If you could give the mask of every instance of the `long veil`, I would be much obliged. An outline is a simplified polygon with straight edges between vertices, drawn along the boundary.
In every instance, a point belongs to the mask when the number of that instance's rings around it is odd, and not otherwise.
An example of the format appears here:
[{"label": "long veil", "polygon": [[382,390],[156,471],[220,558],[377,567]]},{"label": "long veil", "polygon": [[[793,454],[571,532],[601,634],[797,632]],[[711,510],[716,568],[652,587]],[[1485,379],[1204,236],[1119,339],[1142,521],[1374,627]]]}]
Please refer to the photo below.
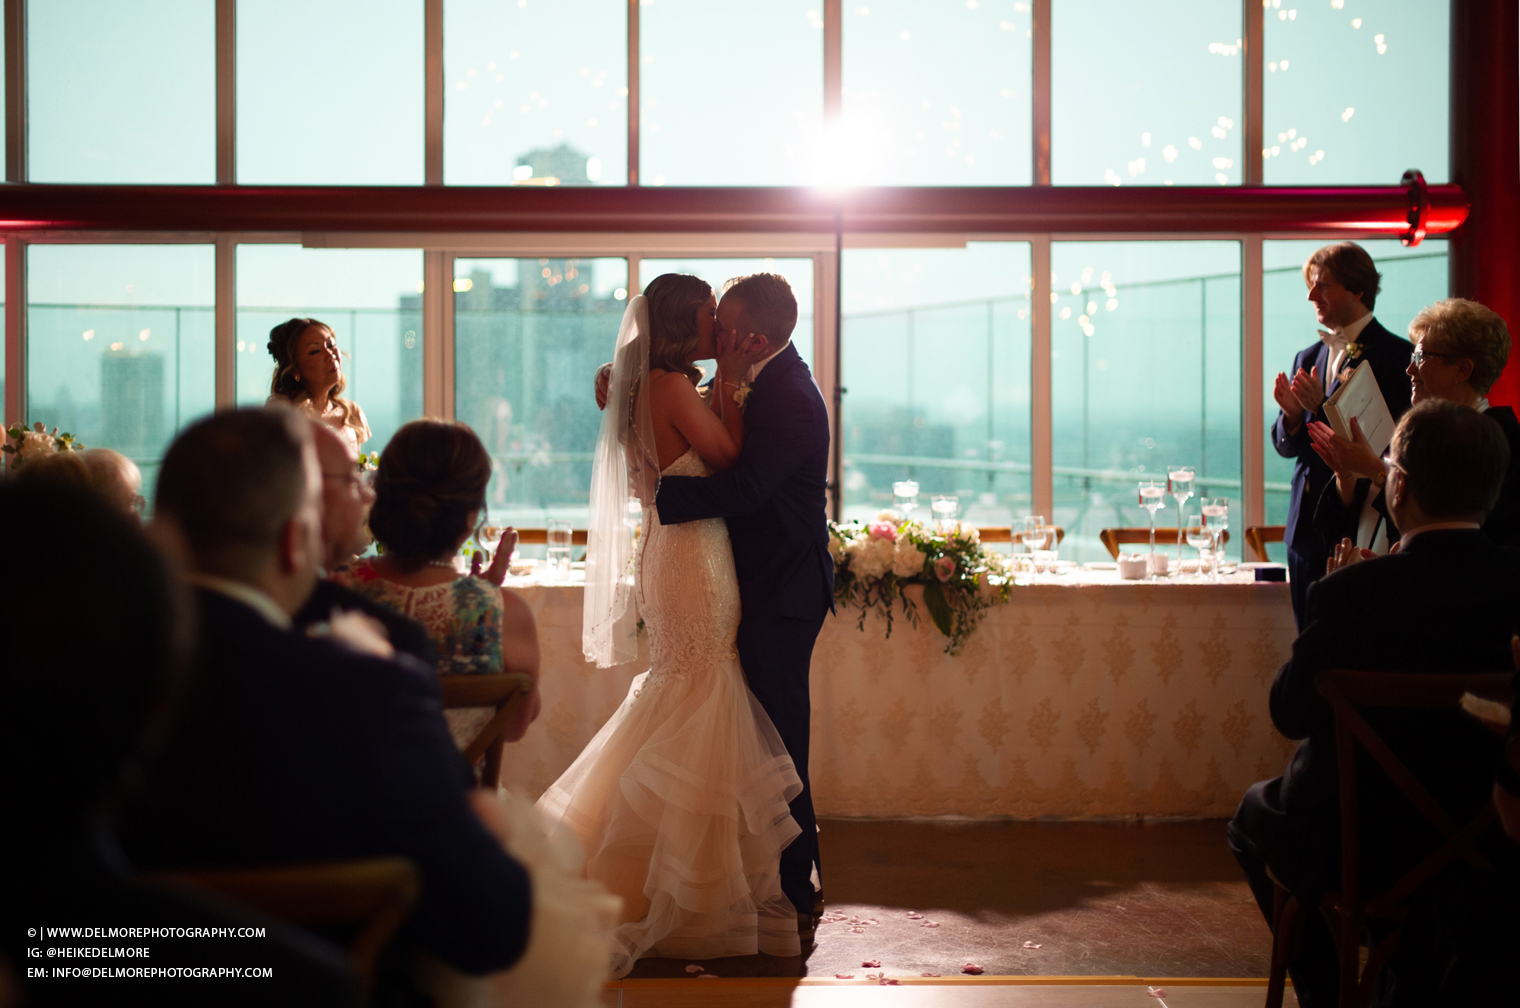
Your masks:
[{"label": "long veil", "polygon": [[630,299],[617,336],[607,402],[593,463],[583,617],[583,654],[602,668],[628,662],[637,658],[637,611],[634,603],[635,559],[643,507],[654,505],[659,476],[650,405],[646,390],[649,366],[649,317],[646,297],[638,294]]}]

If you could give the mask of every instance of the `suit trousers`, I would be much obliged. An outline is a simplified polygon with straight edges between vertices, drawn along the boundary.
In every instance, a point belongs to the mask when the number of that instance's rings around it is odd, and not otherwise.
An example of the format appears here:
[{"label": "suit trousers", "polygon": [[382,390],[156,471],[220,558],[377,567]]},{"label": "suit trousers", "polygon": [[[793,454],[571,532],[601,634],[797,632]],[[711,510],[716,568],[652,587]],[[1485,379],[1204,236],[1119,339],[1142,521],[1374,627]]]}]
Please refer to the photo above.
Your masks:
[{"label": "suit trousers", "polygon": [[772,616],[741,619],[736,643],[749,687],[774,724],[793,762],[804,789],[790,803],[791,814],[802,832],[782,854],[780,870],[783,891],[801,914],[811,914],[814,903],[812,874],[815,864],[821,867],[808,771],[810,735],[810,706],[809,677],[812,649],[823,624],[823,615],[811,620]]},{"label": "suit trousers", "polygon": [[1301,553],[1289,548],[1287,552],[1287,563],[1289,571],[1291,601],[1297,628],[1301,633],[1305,616],[1307,593],[1310,584],[1325,576],[1326,557],[1318,550],[1310,554]]}]

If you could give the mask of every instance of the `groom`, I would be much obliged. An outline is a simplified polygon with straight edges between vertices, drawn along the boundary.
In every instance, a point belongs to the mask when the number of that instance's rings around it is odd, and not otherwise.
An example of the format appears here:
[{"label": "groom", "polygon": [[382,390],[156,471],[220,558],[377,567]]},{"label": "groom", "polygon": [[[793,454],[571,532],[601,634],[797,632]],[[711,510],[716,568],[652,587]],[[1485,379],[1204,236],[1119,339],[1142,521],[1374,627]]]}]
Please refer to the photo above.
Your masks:
[{"label": "groom", "polygon": [[[761,272],[729,281],[717,310],[719,332],[736,336],[752,335],[766,342],[750,372],[743,447],[736,466],[707,477],[663,476],[656,501],[662,525],[720,517],[727,519],[743,610],[736,643],[749,687],[773,722],[794,763],[804,788],[789,808],[802,833],[782,854],[780,870],[783,891],[798,911],[800,936],[810,942],[816,922],[812,870],[820,860],[808,772],[810,717],[809,672],[813,645],[833,602],[833,563],[827,548],[826,499],[830,430],[825,402],[804,361],[789,341],[798,317],[797,301],[785,277]],[[744,396],[726,383],[716,386],[716,394]]]}]

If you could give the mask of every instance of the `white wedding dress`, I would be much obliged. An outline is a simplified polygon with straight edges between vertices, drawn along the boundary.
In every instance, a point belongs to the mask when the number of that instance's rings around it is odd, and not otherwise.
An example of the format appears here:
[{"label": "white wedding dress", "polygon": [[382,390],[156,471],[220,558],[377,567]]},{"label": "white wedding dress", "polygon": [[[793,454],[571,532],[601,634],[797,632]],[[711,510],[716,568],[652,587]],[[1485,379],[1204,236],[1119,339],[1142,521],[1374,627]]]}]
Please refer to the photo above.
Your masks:
[{"label": "white wedding dress", "polygon": [[[624,900],[612,972],[620,978],[644,955],[695,960],[763,952],[783,957],[800,954],[796,911],[780,889],[779,854],[800,833],[787,805],[801,790],[801,782],[774,726],[746,685],[735,644],[741,604],[725,521],[716,519],[662,526],[654,507],[643,508],[643,542],[636,556],[636,599],[650,642],[651,668],[633,680],[628,696],[566,772],[540,797],[538,809],[574,832],[585,851],[587,876]],[[689,450],[660,474],[702,476],[709,472],[695,450]]]}]

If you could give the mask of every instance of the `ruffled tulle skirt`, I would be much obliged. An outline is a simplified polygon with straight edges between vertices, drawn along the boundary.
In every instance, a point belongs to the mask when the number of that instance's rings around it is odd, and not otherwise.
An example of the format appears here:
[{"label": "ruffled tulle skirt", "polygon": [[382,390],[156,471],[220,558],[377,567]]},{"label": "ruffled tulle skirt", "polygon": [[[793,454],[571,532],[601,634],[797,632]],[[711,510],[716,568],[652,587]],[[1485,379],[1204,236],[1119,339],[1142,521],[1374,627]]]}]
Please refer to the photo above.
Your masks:
[{"label": "ruffled tulle skirt", "polygon": [[787,805],[801,790],[801,782],[775,728],[746,685],[737,658],[685,678],[647,673],[634,679],[627,698],[572,765],[538,802],[538,809],[576,835],[586,853],[586,875],[623,899],[622,924],[617,928],[613,975],[624,976],[642,955],[700,959],[764,952],[781,957],[800,954],[796,911],[780,889],[779,854],[800,833]]}]

